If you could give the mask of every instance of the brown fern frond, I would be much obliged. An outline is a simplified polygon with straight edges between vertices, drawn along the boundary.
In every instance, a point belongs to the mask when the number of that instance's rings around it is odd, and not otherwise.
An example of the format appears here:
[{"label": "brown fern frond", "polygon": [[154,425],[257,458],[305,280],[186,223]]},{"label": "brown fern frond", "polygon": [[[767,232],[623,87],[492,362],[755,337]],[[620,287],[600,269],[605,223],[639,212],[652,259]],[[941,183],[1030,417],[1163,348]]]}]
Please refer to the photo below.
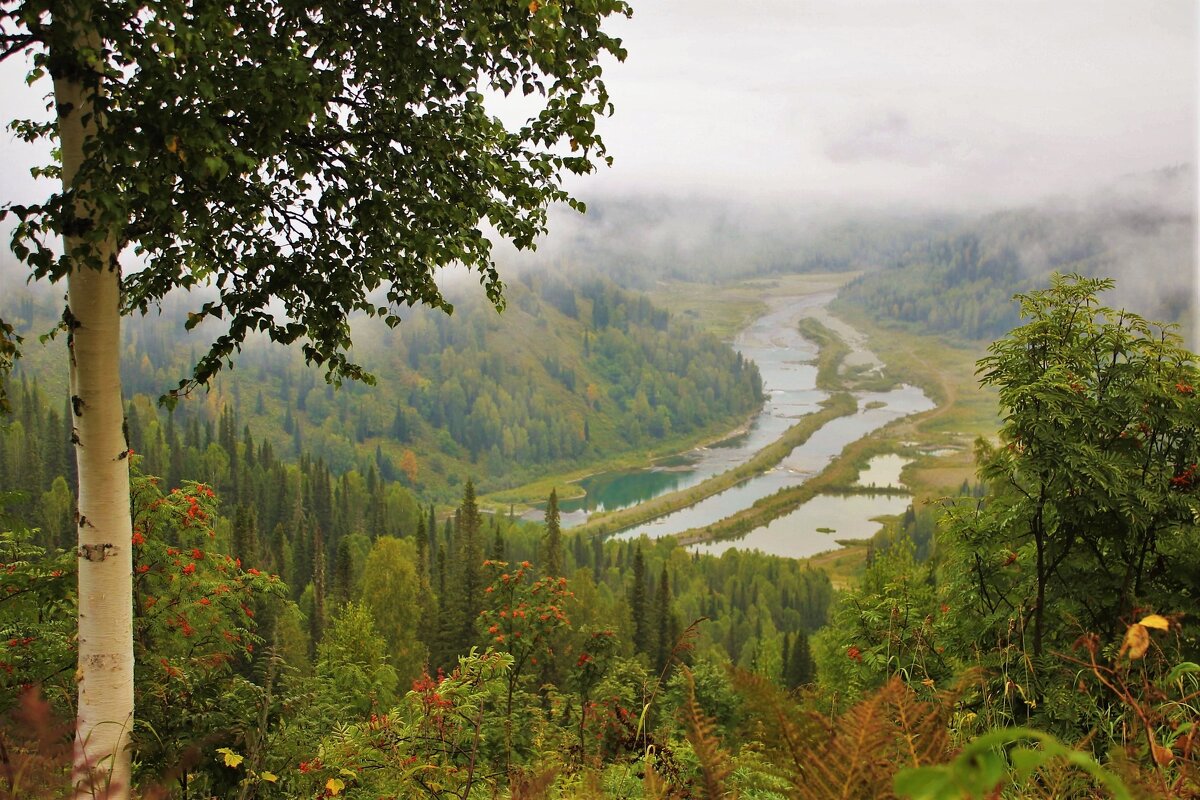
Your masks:
[{"label": "brown fern frond", "polygon": [[895,765],[889,763],[888,752],[892,737],[891,725],[885,714],[885,702],[895,690],[894,684],[890,683],[847,711],[829,729],[825,743],[816,751],[807,754],[806,767],[796,788],[796,797],[817,800],[871,798],[890,797],[891,775]]},{"label": "brown fern frond", "polygon": [[550,790],[558,776],[559,769],[552,767],[538,772],[513,771],[510,773],[509,786],[511,800],[540,800],[549,796]]},{"label": "brown fern frond", "polygon": [[764,755],[793,787],[793,797],[808,800],[891,798],[894,774],[904,767],[942,763],[953,754],[947,723],[958,692],[947,693],[936,702],[925,702],[897,678],[833,720],[804,709],[793,698],[766,679],[735,670],[734,682],[763,746]]},{"label": "brown fern frond", "polygon": [[806,766],[808,753],[816,749],[827,735],[827,727],[820,718],[804,711],[792,696],[772,681],[758,674],[735,668],[731,670],[732,683],[742,700],[749,730],[743,732],[743,738],[760,743],[765,760],[773,766],[775,775],[797,785]]},{"label": "brown fern frond", "polygon": [[716,735],[714,720],[706,715],[696,701],[694,680],[691,671],[685,667],[681,667],[688,689],[687,701],[683,710],[687,739],[692,746],[699,762],[703,784],[703,796],[709,800],[718,800],[735,796],[726,788],[726,781],[732,772],[732,768],[729,757],[722,747]]},{"label": "brown fern frond", "polygon": [[1200,800],[1200,765],[1188,746],[1191,742],[1183,736],[1173,747],[1171,761],[1164,767],[1157,766],[1132,751],[1114,753],[1112,759],[1106,766],[1118,775],[1138,800]]},{"label": "brown fern frond", "polygon": [[950,740],[948,717],[959,695],[957,691],[943,695],[939,703],[920,702],[914,693],[897,680],[888,686],[894,690],[884,693],[884,713],[894,726],[897,766],[914,767],[946,762],[954,752]]}]

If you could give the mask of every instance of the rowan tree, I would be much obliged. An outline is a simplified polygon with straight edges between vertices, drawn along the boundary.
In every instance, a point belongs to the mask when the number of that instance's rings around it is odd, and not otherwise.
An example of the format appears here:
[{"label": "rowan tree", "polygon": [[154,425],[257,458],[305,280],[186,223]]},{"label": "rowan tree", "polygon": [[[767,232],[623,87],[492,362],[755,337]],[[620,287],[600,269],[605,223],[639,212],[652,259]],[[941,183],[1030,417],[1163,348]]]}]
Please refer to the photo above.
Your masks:
[{"label": "rowan tree", "polygon": [[[1200,379],[1195,356],[1184,349],[1172,327],[1150,323],[1135,314],[1102,306],[1098,295],[1112,287],[1111,280],[1055,275],[1050,288],[1018,296],[1026,323],[992,345],[978,367],[984,384],[998,387],[1003,422],[998,443],[979,443],[980,474],[990,489],[986,498],[961,500],[943,523],[949,597],[965,647],[989,640],[1033,659],[1064,651],[1085,631],[1118,640],[1126,625],[1146,609],[1170,614],[1193,606],[1200,574],[1196,521],[1200,516],[1200,402],[1196,394]],[[1037,702],[1048,679],[1036,670],[1022,690]],[[1195,629],[1184,628],[1181,643],[1195,653]]]},{"label": "rowan tree", "polygon": [[[53,81],[50,120],[15,122],[23,139],[54,141],[58,160],[34,172],[62,183],[40,204],[3,207],[16,221],[12,247],[37,278],[66,281],[68,301],[63,320],[70,352],[70,393],[79,482],[79,773],[103,762],[114,786],[128,794],[133,700],[129,487],[119,369],[121,314],[148,310],[173,288],[208,287],[187,319],[188,329],[212,320],[211,345],[170,398],[205,382],[256,332],[282,344],[299,343],[308,361],[325,366],[329,380],[371,377],[349,357],[349,316],[360,312],[397,325],[401,306],[422,303],[450,311],[433,278],[436,268],[457,262],[476,272],[494,305],[502,306],[502,289],[486,229],[524,249],[544,230],[548,204],[559,201],[580,207],[561,186],[563,173],[586,173],[607,157],[595,121],[611,109],[598,60],[625,55],[618,40],[601,30],[606,16],[630,13],[624,1],[459,0],[455,2],[296,4],[257,0],[233,4],[186,0],[148,2],[1,0],[0,58],[28,57],[32,84],[45,74]],[[524,124],[507,125],[493,112],[492,99],[515,93],[538,100]],[[0,369],[10,364],[20,342],[0,321]]]}]

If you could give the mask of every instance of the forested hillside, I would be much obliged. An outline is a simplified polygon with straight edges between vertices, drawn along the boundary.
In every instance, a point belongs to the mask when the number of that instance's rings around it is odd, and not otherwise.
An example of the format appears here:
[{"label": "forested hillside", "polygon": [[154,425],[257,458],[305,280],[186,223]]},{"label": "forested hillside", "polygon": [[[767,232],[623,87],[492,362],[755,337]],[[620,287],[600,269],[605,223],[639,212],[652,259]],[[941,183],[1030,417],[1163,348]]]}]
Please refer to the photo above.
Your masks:
[{"label": "forested hillside", "polygon": [[[553,494],[542,526],[482,512],[469,479],[453,508],[438,507],[369,463],[338,473],[311,453],[282,454],[225,404],[211,423],[194,413],[177,420],[142,397],[127,409],[133,483],[138,786],[178,797],[412,796],[645,797],[858,797],[959,798],[965,784],[980,798],[1002,786],[1014,797],[1094,796],[1188,798],[1197,788],[1195,720],[1197,629],[1191,616],[1197,575],[1196,364],[1176,340],[1131,314],[1118,318],[1096,302],[1106,284],[1067,277],[1022,299],[1026,323],[998,342],[982,365],[984,380],[997,386],[1005,424],[998,445],[980,445],[980,482],[939,508],[919,509],[878,540],[859,583],[836,594],[827,575],[792,560],[730,550],[719,558],[693,554],[671,541],[608,541],[561,531]],[[76,603],[71,531],[85,522],[72,511],[69,412],[26,377],[9,386],[14,408],[0,436],[2,484],[25,494],[4,496],[0,680],[6,736],[23,786],[55,786],[67,764],[52,735],[39,746],[28,732],[71,716]],[[1039,741],[1020,765],[1004,756],[1015,743]],[[573,293],[554,300],[577,314],[588,297]]]},{"label": "forested hillside", "polygon": [[[1100,201],[1059,207],[1052,205],[991,214],[979,219],[962,221],[949,233],[930,232],[928,239],[914,244],[880,270],[867,272],[840,293],[837,303],[859,307],[875,318],[901,323],[919,331],[948,334],[965,339],[985,341],[999,337],[1019,323],[1019,309],[1013,295],[1045,284],[1053,271],[1117,278],[1114,296],[1105,299],[1114,304],[1137,308],[1149,318],[1183,322],[1193,294],[1185,289],[1194,279],[1185,267],[1191,260],[1196,226],[1189,206],[1179,196],[1188,192],[1195,171],[1183,167],[1127,180],[1134,185]],[[1134,188],[1155,191],[1151,198],[1131,194]]]},{"label": "forested hillside", "polygon": [[[185,339],[183,301],[168,302],[161,313],[128,320],[122,377],[139,423],[164,430],[172,423],[177,435],[219,426],[223,415],[233,414],[236,435],[247,425],[279,455],[294,460],[306,452],[339,475],[353,468],[365,476],[372,464],[381,479],[398,480],[429,499],[452,500],[467,477],[475,476],[481,491],[509,487],[550,472],[579,470],[591,462],[704,434],[714,435],[740,424],[762,401],[759,374],[727,346],[639,296],[595,277],[578,286],[549,274],[528,274],[509,288],[508,309],[500,316],[475,291],[449,292],[457,304],[453,316],[414,307],[402,326],[356,337],[355,357],[378,377],[377,387],[348,383],[336,390],[296,352],[254,340],[239,357],[236,368],[220,376],[210,389],[179,403],[173,421],[152,401],[190,372],[198,338],[217,335],[210,323]],[[45,295],[40,303],[28,296],[5,298],[0,313],[30,339],[52,327],[61,310]],[[60,348],[28,351],[17,373],[56,393],[63,389]],[[208,468],[182,473],[193,479],[218,482]]]}]

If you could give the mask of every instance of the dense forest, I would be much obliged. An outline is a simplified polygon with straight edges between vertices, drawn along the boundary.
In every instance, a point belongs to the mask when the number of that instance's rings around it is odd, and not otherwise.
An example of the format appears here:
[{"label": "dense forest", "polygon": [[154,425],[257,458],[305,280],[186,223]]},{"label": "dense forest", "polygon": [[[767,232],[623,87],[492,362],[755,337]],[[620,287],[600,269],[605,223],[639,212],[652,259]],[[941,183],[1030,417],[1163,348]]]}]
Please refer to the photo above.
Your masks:
[{"label": "dense forest", "polygon": [[[1137,15],[1100,6],[937,15],[895,8],[864,23],[854,9],[780,3],[762,14],[714,3],[637,14],[625,0],[486,0],[451,3],[0,2],[0,63],[10,72],[0,227],[12,256],[0,259],[0,301],[0,800],[552,799],[1198,800],[1200,790],[1200,358],[1184,344],[1196,341],[1195,210],[1193,86],[1179,77],[1195,65],[1183,0]],[[614,538],[604,525],[564,530],[558,495],[592,472],[679,469],[687,449],[753,441],[778,437],[727,471],[661,499],[664,507],[697,502],[755,470],[780,472],[788,488],[677,538]],[[886,491],[949,494],[884,523],[877,535],[801,561],[730,548],[717,558],[695,548],[760,524],[807,492],[853,490],[878,454],[913,459]],[[800,389],[766,387],[758,368],[718,337],[755,318],[798,326],[820,352],[768,340],[756,358],[786,362]],[[584,178],[630,158],[596,203],[579,192]],[[787,454],[837,436],[815,467]]]},{"label": "dense forest", "polygon": [[[913,510],[878,538],[857,584],[837,593],[824,573],[785,559],[731,550],[719,558],[694,555],[670,540],[610,541],[563,532],[552,493],[543,525],[482,512],[469,479],[453,507],[439,509],[375,467],[338,473],[309,452],[280,455],[226,404],[212,426],[192,416],[184,426],[131,403],[138,710],[136,779],[144,791],[182,797],[431,796],[859,797],[1192,797],[1199,791],[1193,705],[1200,690],[1195,588],[1200,585],[1194,521],[1200,505],[1196,358],[1155,326],[1097,304],[1108,283],[1075,277],[1022,297],[1023,324],[996,343],[981,364],[982,380],[998,387],[1005,422],[997,444],[979,444],[979,481],[939,507]],[[17,379],[2,441],[6,511],[0,627],[8,643],[0,668],[7,727],[24,787],[53,782],[64,763],[54,720],[71,717],[75,560],[67,551],[72,518],[64,413],[30,379]]]},{"label": "dense forest", "polygon": [[939,231],[930,225],[928,239],[914,243],[888,261],[876,262],[884,269],[868,271],[841,292],[836,303],[863,309],[876,319],[902,323],[918,331],[952,335],[963,339],[989,341],[1001,336],[1020,322],[1020,308],[1012,295],[1045,285],[1053,272],[1117,277],[1111,303],[1138,309],[1149,318],[1183,322],[1192,296],[1178,282],[1191,280],[1177,266],[1190,261],[1195,231],[1192,213],[1171,200],[1193,180],[1193,170],[1179,167],[1141,177],[1140,189],[1153,188],[1159,204],[1137,201],[1117,189],[1101,203],[1007,211],[959,222],[948,230]]},{"label": "dense forest", "polygon": [[[175,435],[189,448],[207,449],[225,414],[234,414],[237,437],[247,425],[278,454],[294,461],[305,452],[339,475],[352,470],[403,483],[427,498],[447,503],[461,492],[461,482],[474,475],[482,491],[513,486],[554,471],[575,471],[594,461],[736,427],[760,404],[761,384],[756,368],[707,333],[599,277],[576,284],[550,274],[528,272],[509,288],[508,310],[501,316],[478,295],[464,292],[452,316],[416,307],[400,327],[362,337],[354,355],[379,378],[376,388],[349,382],[336,391],[298,353],[257,341],[247,344],[236,368],[217,378],[209,390],[178,406],[173,416],[157,408],[154,400],[189,371],[197,355],[184,330],[185,308],[179,297],[167,301],[160,313],[131,318],[126,327],[122,380],[132,399],[131,416],[153,470],[166,475],[164,447],[186,461],[187,470],[169,473],[220,485],[220,473],[167,441]],[[38,303],[29,294],[0,301],[0,315],[30,339],[53,328],[61,313],[46,292]],[[26,353],[22,374],[38,375],[46,388],[60,391],[59,346]],[[210,326],[201,326],[195,338],[211,334]]]}]

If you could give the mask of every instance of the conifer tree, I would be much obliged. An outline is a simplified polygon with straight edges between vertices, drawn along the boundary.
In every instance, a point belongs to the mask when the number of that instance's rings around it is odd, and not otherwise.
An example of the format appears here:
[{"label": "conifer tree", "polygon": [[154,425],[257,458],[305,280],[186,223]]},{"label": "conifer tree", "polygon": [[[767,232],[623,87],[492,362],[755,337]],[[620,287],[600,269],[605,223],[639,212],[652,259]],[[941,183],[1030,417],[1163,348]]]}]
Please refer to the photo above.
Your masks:
[{"label": "conifer tree", "polygon": [[349,537],[344,536],[339,539],[336,550],[333,579],[333,595],[338,605],[345,603],[352,597],[353,569]]},{"label": "conifer tree", "polygon": [[423,515],[418,518],[418,525],[416,533],[415,540],[417,551],[417,566],[418,574],[428,579],[431,573],[430,564],[429,541],[426,532],[426,527]]},{"label": "conifer tree", "polygon": [[262,567],[258,534],[257,511],[251,506],[238,504],[235,509],[232,530],[233,555],[241,560],[248,567]]},{"label": "conifer tree", "polygon": [[439,544],[437,540],[438,529],[434,505],[430,503],[428,511],[428,516],[427,535],[429,539],[429,552],[432,554],[437,552]]},{"label": "conifer tree", "polygon": [[436,624],[432,628],[432,638],[427,644],[431,653],[431,661],[441,666],[448,666],[453,656],[453,641],[455,630],[456,617],[454,613],[452,599],[449,595],[450,578],[446,547],[439,544],[436,560],[436,581],[438,604],[438,616]]},{"label": "conifer tree", "polygon": [[647,613],[646,569],[640,541],[636,546],[633,558],[633,570],[632,583],[629,594],[629,604],[634,628],[632,640],[636,651],[643,653],[650,653],[650,625]]},{"label": "conifer tree", "polygon": [[592,536],[592,553],[593,579],[596,583],[600,583],[605,565],[605,554],[602,537],[598,534]]},{"label": "conifer tree", "polygon": [[503,535],[500,527],[496,524],[496,520],[493,519],[493,531],[494,533],[491,550],[489,557],[493,560],[498,561],[506,561],[506,547]]},{"label": "conifer tree", "polygon": [[560,517],[556,489],[552,489],[549,497],[545,516],[546,532],[544,539],[544,554],[542,558],[544,575],[556,577],[563,575],[563,550],[560,526]]},{"label": "conifer tree", "polygon": [[483,605],[483,591],[485,584],[482,563],[484,559],[481,538],[481,517],[476,501],[473,481],[468,480],[464,488],[463,500],[456,514],[458,522],[455,528],[455,551],[456,555],[455,572],[455,584],[451,592],[451,601],[454,605],[453,653],[465,652],[475,641],[475,622]]},{"label": "conifer tree", "polygon": [[811,683],[815,680],[816,674],[815,663],[811,653],[808,637],[803,631],[798,631],[792,642],[785,669],[785,686],[789,689],[794,689]]},{"label": "conifer tree", "polygon": [[655,649],[654,656],[654,662],[657,670],[661,673],[667,666],[674,643],[673,631],[674,627],[671,603],[671,590],[668,575],[666,562],[664,559],[658,584],[654,607],[655,617],[654,629],[651,634]]},{"label": "conifer tree", "polygon": [[313,599],[313,614],[309,621],[311,640],[314,648],[320,643],[325,628],[326,616],[326,572],[325,549],[320,527],[314,524],[312,531],[313,570],[312,575]]}]

